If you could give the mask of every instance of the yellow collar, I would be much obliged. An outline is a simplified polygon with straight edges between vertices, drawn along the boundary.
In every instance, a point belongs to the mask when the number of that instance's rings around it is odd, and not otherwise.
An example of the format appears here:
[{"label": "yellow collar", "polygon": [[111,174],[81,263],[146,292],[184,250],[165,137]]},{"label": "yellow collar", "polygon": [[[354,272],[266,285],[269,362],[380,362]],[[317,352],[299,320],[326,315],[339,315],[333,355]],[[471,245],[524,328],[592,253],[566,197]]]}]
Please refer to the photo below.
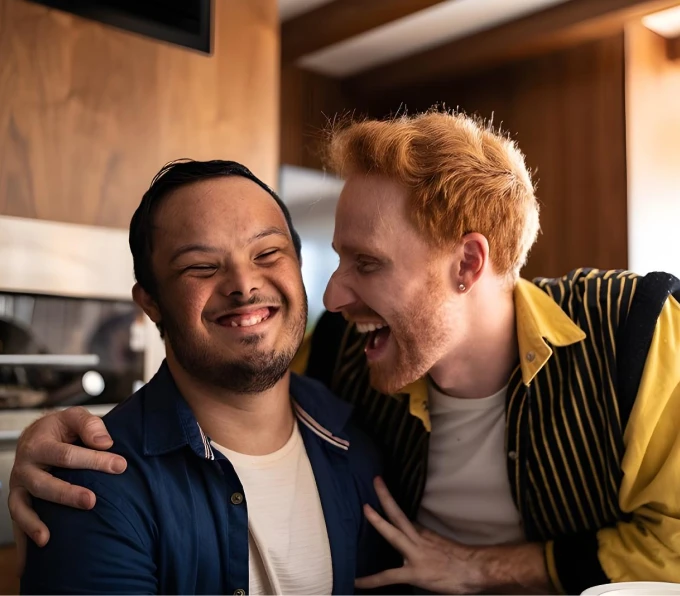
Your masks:
[{"label": "yellow collar", "polygon": [[[522,379],[525,385],[529,384],[550,358],[553,352],[548,342],[554,346],[561,347],[573,344],[585,339],[586,333],[576,324],[569,317],[551,297],[531,282],[519,279],[514,290],[515,312]],[[404,388],[400,393],[409,395],[409,409],[411,414],[420,419],[427,430],[432,430],[428,409],[428,390],[426,378],[422,378]]]},{"label": "yellow collar", "polygon": [[571,319],[551,297],[531,282],[520,279],[515,287],[514,296],[518,342],[523,382],[527,386],[543,367],[552,354],[552,349],[548,343],[558,347],[568,346],[581,341],[586,338],[586,333],[575,323]]}]

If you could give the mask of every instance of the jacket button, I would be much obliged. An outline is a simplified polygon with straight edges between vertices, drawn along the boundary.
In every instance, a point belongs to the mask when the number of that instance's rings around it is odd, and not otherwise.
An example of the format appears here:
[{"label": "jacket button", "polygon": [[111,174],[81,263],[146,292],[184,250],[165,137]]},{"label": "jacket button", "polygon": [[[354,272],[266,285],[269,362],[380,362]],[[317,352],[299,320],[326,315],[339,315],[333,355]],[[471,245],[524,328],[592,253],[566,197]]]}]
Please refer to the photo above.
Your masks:
[{"label": "jacket button", "polygon": [[[232,494],[230,499],[232,504],[236,505],[240,505],[242,503],[244,499],[243,494],[239,492],[236,492]],[[239,593],[238,589],[234,594]],[[240,592],[243,594],[245,594],[245,592]]]},{"label": "jacket button", "polygon": [[529,362],[533,362],[535,358],[535,353],[531,351],[526,354],[526,360]]},{"label": "jacket button", "polygon": [[241,589],[236,589],[234,592],[234,596],[245,596],[246,592],[245,590]]},{"label": "jacket button", "polygon": [[515,451],[511,451],[508,453],[508,457],[513,461],[516,461],[518,458],[519,457],[517,452]]}]

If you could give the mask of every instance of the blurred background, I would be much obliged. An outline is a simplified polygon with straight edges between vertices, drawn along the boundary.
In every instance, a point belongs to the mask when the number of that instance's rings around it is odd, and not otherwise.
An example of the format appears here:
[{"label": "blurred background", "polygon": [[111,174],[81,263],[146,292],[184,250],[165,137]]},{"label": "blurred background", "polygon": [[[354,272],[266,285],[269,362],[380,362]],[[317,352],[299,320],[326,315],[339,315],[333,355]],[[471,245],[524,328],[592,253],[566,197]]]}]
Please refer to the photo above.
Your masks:
[{"label": "blurred background", "polygon": [[8,477],[19,432],[46,409],[78,403],[102,413],[149,378],[163,355],[157,335],[129,300],[132,275],[126,232],[130,217],[154,174],[168,161],[181,157],[240,160],[281,193],[303,238],[303,272],[310,300],[311,323],[321,313],[323,288],[337,261],[330,247],[334,209],[342,183],[324,171],[319,152],[325,127],[339,114],[378,117],[421,110],[437,103],[492,119],[517,140],[538,180],[542,233],[522,275],[559,276],[576,267],[625,268],[641,273],[662,269],[680,276],[678,229],[680,222],[680,0],[0,0],[0,501],[0,593],[15,593],[14,552],[6,503]]}]

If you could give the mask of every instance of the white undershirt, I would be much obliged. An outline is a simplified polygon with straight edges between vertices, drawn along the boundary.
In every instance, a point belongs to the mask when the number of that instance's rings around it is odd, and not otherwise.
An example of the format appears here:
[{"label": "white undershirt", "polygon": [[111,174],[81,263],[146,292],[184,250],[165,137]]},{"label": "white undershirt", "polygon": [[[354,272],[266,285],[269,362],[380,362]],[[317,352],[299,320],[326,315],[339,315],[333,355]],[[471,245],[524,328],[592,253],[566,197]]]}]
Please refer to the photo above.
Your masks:
[{"label": "white undershirt", "polygon": [[249,594],[331,594],[333,585],[330,547],[324,517],[315,479],[297,423],[290,438],[280,450],[266,456],[253,456],[236,453],[214,443],[214,447],[230,460],[243,486],[248,510],[249,538]]},{"label": "white undershirt", "polygon": [[429,410],[432,426],[430,441],[426,487],[418,516],[419,523],[447,538],[471,545],[498,544],[522,541],[524,537],[518,512],[513,501],[507,473],[507,462],[505,450],[505,403],[507,387],[489,397],[478,399],[461,399],[445,395],[429,383]]}]

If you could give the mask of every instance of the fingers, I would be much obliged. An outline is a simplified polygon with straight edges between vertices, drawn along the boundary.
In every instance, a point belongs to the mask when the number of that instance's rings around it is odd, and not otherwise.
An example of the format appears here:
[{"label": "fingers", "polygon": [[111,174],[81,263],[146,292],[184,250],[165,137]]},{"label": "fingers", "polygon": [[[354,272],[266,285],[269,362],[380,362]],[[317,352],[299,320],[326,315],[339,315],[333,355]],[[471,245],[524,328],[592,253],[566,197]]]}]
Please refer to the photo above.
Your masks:
[{"label": "fingers", "polygon": [[418,532],[401,509],[392,496],[384,482],[379,476],[374,479],[374,486],[381,504],[389,520],[411,540],[417,543],[419,536]]},{"label": "fingers", "polygon": [[415,546],[413,542],[400,530],[387,521],[369,505],[364,505],[364,513],[370,524],[394,547],[407,559]]},{"label": "fingers", "polygon": [[362,589],[373,589],[385,586],[397,584],[410,584],[411,573],[409,569],[402,567],[384,571],[377,574],[355,579],[355,587]]},{"label": "fingers", "polygon": [[[440,542],[444,539],[436,533],[422,526],[418,526],[417,530],[421,538],[429,542]],[[453,541],[446,541],[450,543]]]},{"label": "fingers", "polygon": [[124,457],[111,453],[97,451],[61,442],[47,441],[42,441],[31,446],[22,463],[18,464],[16,468],[30,468],[30,473],[35,473],[34,470],[38,470],[38,466],[52,466],[73,469],[88,469],[117,474],[121,473],[126,469],[127,463]]},{"label": "fingers", "polygon": [[16,551],[16,565],[15,569],[17,577],[21,578],[23,574],[25,566],[26,558],[27,539],[26,534],[23,533],[16,524],[13,524],[13,529]]},{"label": "fingers", "polygon": [[102,419],[97,416],[91,415],[85,408],[79,407],[72,407],[58,413],[58,419],[64,432],[60,437],[62,440],[80,438],[84,444],[92,448],[99,449],[108,449],[113,445],[113,441],[110,436]]},{"label": "fingers", "polygon": [[[64,481],[39,468],[32,468],[28,474],[21,476],[19,470],[15,470],[12,479],[12,491],[26,490],[31,495],[44,500],[79,509],[91,509],[96,504],[96,498],[93,492],[87,489]],[[23,510],[22,506],[23,500],[19,505],[19,509]]]},{"label": "fingers", "polygon": [[461,544],[453,540],[443,537],[435,532],[420,526],[418,532],[422,540],[439,549],[444,549],[449,552],[455,553],[458,558],[464,558],[468,555],[473,552],[472,548],[466,545]]},{"label": "fingers", "polygon": [[[23,544],[24,556],[25,552],[26,535],[28,536],[39,546],[43,546],[49,541],[49,531],[47,527],[40,519],[31,506],[30,494],[23,488],[20,487],[11,489],[8,500],[8,507],[12,518],[14,522],[14,533],[16,542],[19,547]],[[20,566],[23,568],[23,561]],[[17,551],[21,551],[20,547]]]},{"label": "fingers", "polygon": [[78,436],[82,437],[85,443],[98,449],[108,449],[113,444],[101,418],[91,415],[83,408],[71,408],[63,411],[45,416],[32,424],[23,432],[18,442],[16,454],[16,465],[25,465],[30,467],[47,466],[93,469],[110,473],[121,473],[126,468],[126,462],[122,457],[111,454],[103,454],[70,445]]}]

